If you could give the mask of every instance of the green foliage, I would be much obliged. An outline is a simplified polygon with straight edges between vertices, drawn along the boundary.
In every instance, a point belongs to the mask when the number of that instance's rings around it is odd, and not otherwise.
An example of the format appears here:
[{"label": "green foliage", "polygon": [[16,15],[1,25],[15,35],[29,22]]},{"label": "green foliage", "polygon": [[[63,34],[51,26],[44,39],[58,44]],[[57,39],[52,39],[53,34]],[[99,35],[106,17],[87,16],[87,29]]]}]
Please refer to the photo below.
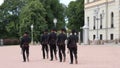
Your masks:
[{"label": "green foliage", "polygon": [[[19,24],[18,26],[19,21],[19,17],[18,17],[20,10],[21,6],[21,2],[23,1],[19,0],[4,0],[4,2],[0,7],[0,26],[1,24],[0,34],[2,33],[2,35],[0,35],[0,37],[2,38],[6,38],[10,36],[11,37],[18,37],[18,28]],[[9,26],[11,23],[12,21],[12,25],[15,25],[11,27],[13,28],[10,30],[9,28],[9,31],[7,30]]]},{"label": "green foliage", "polygon": [[56,25],[58,30],[64,27],[65,27],[65,19],[66,15],[67,15],[69,23],[68,26],[71,30],[73,28],[79,30],[82,25],[83,27],[84,17],[84,0],[78,0],[74,2],[71,2],[68,8],[64,5],[59,2],[59,0],[4,0],[4,5],[3,3],[0,7],[0,38],[20,38],[25,31],[28,31],[31,35],[31,27],[30,27],[33,23],[34,27],[33,29],[34,33],[34,40],[37,41],[38,41],[40,35],[44,29],[49,29],[49,30],[54,27],[53,19],[56,18],[57,18],[57,23]]},{"label": "green foliage", "polygon": [[31,30],[30,26],[33,24],[34,26],[33,30],[34,32],[34,39],[36,42],[39,38],[40,33],[41,35],[42,30],[46,29],[47,28],[47,24],[45,20],[46,11],[43,6],[39,1],[40,0],[31,0],[28,4],[24,6],[21,13],[20,14],[20,30],[21,28],[20,35],[22,32],[22,35],[24,31],[28,31],[30,34]]},{"label": "green foliage", "polygon": [[47,21],[48,27],[49,29],[53,28],[54,25],[53,20],[55,18],[57,18],[57,29],[59,29],[65,26],[65,20],[64,22],[65,13],[64,15],[65,11],[64,12],[65,8],[65,5],[59,3],[59,0],[40,0],[44,6],[44,8],[45,8],[47,13],[45,17],[46,21]]},{"label": "green foliage", "polygon": [[64,22],[65,12],[64,14],[65,8],[65,6],[64,5],[59,3],[59,0],[4,0],[4,2],[0,8],[0,38],[9,38],[11,37],[18,38],[22,35],[24,31],[29,31],[27,32],[31,33],[31,29],[30,27],[33,23],[34,27],[34,40],[38,40],[39,36],[43,30],[48,28],[49,30],[54,27],[53,19],[56,18],[57,18],[58,22],[57,20],[57,28],[59,29],[63,27],[64,27],[65,23]]},{"label": "green foliage", "polygon": [[74,1],[70,3],[68,7],[66,13],[67,11],[68,22],[69,20],[68,26],[71,30],[72,29],[80,30],[80,26],[81,28],[84,24],[84,0],[78,0],[76,1],[74,3]]}]

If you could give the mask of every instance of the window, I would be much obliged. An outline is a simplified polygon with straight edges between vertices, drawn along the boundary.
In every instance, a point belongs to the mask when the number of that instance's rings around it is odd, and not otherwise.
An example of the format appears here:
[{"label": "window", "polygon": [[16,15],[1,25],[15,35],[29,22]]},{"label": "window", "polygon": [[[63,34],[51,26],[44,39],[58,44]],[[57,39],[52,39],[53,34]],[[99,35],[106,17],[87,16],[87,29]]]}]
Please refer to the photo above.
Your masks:
[{"label": "window", "polygon": [[112,34],[110,34],[110,39],[113,40],[114,39],[114,35]]},{"label": "window", "polygon": [[96,21],[96,17],[94,16],[93,15],[94,24],[93,25],[93,29],[97,28],[95,26]]},{"label": "window", "polygon": [[95,40],[96,36],[97,35],[93,35],[93,40]]},{"label": "window", "polygon": [[115,27],[114,26],[114,13],[112,11],[111,16],[111,28]]},{"label": "window", "polygon": [[87,25],[89,26],[89,17],[87,17],[87,22],[88,24]]},{"label": "window", "polygon": [[100,40],[103,40],[103,37],[101,33],[100,36]]},{"label": "window", "polygon": [[102,18],[102,14],[100,14],[100,29],[102,29],[102,21],[103,23]]}]

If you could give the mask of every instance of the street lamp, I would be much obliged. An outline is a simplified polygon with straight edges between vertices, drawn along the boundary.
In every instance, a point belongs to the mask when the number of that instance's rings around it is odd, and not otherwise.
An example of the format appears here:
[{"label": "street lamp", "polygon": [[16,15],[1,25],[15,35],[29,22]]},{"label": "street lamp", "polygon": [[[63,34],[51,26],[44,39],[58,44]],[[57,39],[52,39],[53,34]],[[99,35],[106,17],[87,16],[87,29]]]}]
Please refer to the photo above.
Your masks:
[{"label": "street lamp", "polygon": [[98,35],[98,23],[99,19],[98,16],[100,8],[98,6],[94,11],[97,22],[97,29],[96,40],[99,40]]},{"label": "street lamp", "polygon": [[34,27],[32,23],[31,28],[31,36],[32,40],[31,42],[33,45],[33,29]]},{"label": "street lamp", "polygon": [[99,23],[98,25],[100,19],[103,19],[104,15],[104,11],[102,11],[102,18],[100,18],[98,17],[100,9],[98,5],[94,11],[95,17],[95,18],[97,21],[97,29],[96,38],[95,38],[97,41],[97,45],[98,43],[99,38],[98,35],[98,27]]},{"label": "street lamp", "polygon": [[66,30],[68,30],[68,26],[67,28],[68,22],[68,18],[66,18],[65,21],[65,26]]},{"label": "street lamp", "polygon": [[68,19],[69,18],[65,17],[65,28],[67,33],[67,37],[69,37],[68,29],[67,24],[68,26]]},{"label": "street lamp", "polygon": [[68,30],[67,24],[65,27],[67,35],[67,37],[69,37]]},{"label": "street lamp", "polygon": [[55,18],[54,17],[53,22],[56,28],[57,19]]}]

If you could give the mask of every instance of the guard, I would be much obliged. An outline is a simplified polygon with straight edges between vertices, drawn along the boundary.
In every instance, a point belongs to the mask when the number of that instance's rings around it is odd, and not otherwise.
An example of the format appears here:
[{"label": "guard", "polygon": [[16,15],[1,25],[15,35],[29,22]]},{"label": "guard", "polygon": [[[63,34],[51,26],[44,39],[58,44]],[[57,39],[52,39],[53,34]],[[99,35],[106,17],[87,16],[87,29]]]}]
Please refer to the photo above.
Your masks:
[{"label": "guard", "polygon": [[56,30],[54,29],[52,29],[50,34],[49,35],[49,39],[50,51],[51,61],[53,61],[53,52],[55,56],[56,61],[57,59],[56,53],[57,55],[56,44],[57,37]]},{"label": "guard", "polygon": [[[58,35],[58,38],[57,38],[57,45],[58,45],[58,49],[59,49],[59,58],[61,63],[62,62],[62,58],[63,58],[63,62],[65,62],[66,59],[66,54],[65,54],[65,40],[67,39],[67,37],[65,33],[66,30],[65,29],[61,29],[61,33]],[[62,57],[63,56],[63,57]]]},{"label": "guard", "polygon": [[45,30],[41,38],[42,51],[43,55],[43,59],[45,59],[45,52],[46,50],[47,60],[48,58],[48,30]]},{"label": "guard", "polygon": [[31,41],[31,40],[28,35],[28,32],[25,32],[21,40],[20,45],[20,46],[22,50],[23,58],[23,62],[26,62],[26,57],[28,62],[29,60],[29,44]]},{"label": "guard", "polygon": [[72,30],[72,35],[70,35],[68,39],[67,48],[69,49],[70,53],[70,60],[71,60],[70,64],[73,64],[73,54],[74,56],[76,65],[77,63],[78,65],[77,54],[77,42],[78,40],[76,35],[75,34],[75,30]]}]

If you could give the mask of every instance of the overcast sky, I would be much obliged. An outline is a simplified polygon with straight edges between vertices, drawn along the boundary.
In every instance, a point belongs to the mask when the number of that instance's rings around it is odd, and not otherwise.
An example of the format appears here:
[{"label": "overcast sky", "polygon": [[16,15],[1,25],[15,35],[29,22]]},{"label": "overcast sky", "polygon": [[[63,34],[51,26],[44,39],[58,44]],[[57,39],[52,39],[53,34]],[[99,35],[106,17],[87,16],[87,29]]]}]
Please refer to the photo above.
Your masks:
[{"label": "overcast sky", "polygon": [[2,4],[4,0],[0,0],[0,6]]},{"label": "overcast sky", "polygon": [[67,6],[70,2],[71,1],[76,1],[74,0],[61,0],[59,1]]},{"label": "overcast sky", "polygon": [[[67,6],[70,2],[71,1],[76,1],[74,0],[61,0],[59,1]],[[0,0],[0,6],[1,4],[2,2],[3,4],[3,0]]]}]

